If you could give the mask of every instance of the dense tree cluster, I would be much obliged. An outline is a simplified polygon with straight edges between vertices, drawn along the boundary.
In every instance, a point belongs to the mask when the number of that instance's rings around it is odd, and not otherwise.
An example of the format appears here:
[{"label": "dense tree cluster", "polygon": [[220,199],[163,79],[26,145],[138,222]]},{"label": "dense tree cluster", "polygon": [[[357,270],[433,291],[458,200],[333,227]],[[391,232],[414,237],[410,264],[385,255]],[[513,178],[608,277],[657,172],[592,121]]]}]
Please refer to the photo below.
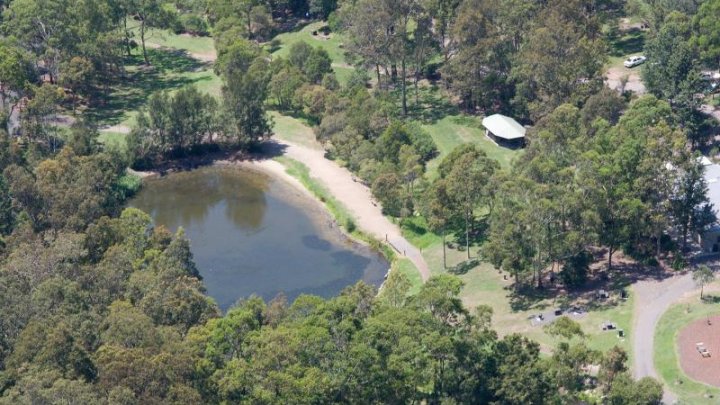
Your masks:
[{"label": "dense tree cluster", "polygon": [[414,0],[394,1],[374,0],[344,3],[338,12],[341,23],[351,40],[350,52],[357,56],[362,64],[374,68],[380,88],[391,83],[400,87],[403,115],[408,113],[406,82],[408,77],[414,78],[415,85],[429,67],[435,54],[440,53],[444,62],[441,71],[449,88],[458,95],[467,109],[515,110],[516,115],[535,119],[548,113],[563,102],[580,102],[602,87],[601,70],[605,57],[605,47],[600,31],[600,23],[611,10],[619,7],[608,2],[601,5],[587,4],[581,1],[559,2],[525,1],[490,1],[480,0],[419,2]]},{"label": "dense tree cluster", "polygon": [[128,137],[127,144],[136,166],[144,166],[152,156],[190,151],[205,143],[211,142],[214,135],[219,135],[220,129],[220,119],[218,112],[218,103],[214,97],[199,92],[195,87],[191,86],[182,89],[171,95],[165,92],[153,94],[148,100],[147,112],[142,111],[138,114],[135,125]]},{"label": "dense tree cluster", "polygon": [[608,268],[612,268],[612,256],[618,249],[642,259],[658,257],[667,229],[677,229],[682,241],[678,251],[683,253],[689,232],[700,232],[715,220],[706,196],[707,189],[701,164],[686,146],[686,140],[668,104],[651,96],[645,96],[633,102],[616,123],[600,116],[587,127],[582,121],[587,112],[568,105],[561,106],[541,121],[534,130],[527,153],[506,177],[500,177],[490,218],[489,240],[484,250],[493,263],[519,277],[526,272],[541,285],[543,271],[564,262],[563,276],[569,282],[582,280],[587,269],[587,246],[604,246],[608,251]]},{"label": "dense tree cluster", "polygon": [[318,138],[326,143],[333,156],[346,162],[349,168],[357,172],[372,188],[374,194],[382,203],[386,213],[395,216],[408,216],[414,212],[414,202],[417,192],[415,185],[422,181],[425,170],[425,163],[436,155],[436,147],[429,134],[418,125],[411,123],[404,123],[386,114],[382,106],[383,102],[373,98],[362,88],[356,88],[339,97],[326,113],[316,131]]},{"label": "dense tree cluster", "polygon": [[288,59],[278,58],[274,60],[271,67],[273,72],[269,87],[269,97],[280,110],[302,111],[309,119],[317,119],[324,111],[324,103],[332,90],[337,90],[339,85],[331,67],[331,60],[327,52],[322,48],[315,48],[302,41],[291,44]]},{"label": "dense tree cluster", "polygon": [[282,27],[282,23],[308,17],[325,19],[338,7],[338,0],[221,0],[208,0],[207,5],[207,18],[213,32],[217,36],[235,38],[239,37],[251,40],[263,41],[271,38]]},{"label": "dense tree cluster", "polygon": [[236,148],[247,149],[270,135],[270,124],[265,105],[269,90],[271,74],[267,57],[255,43],[241,38],[218,49],[218,59],[214,69],[223,78],[222,95],[220,100],[201,92],[192,85],[181,89],[174,93],[161,92],[150,95],[146,108],[140,111],[127,141],[131,160],[136,167],[146,167],[163,158],[203,151],[205,146],[229,145]]},{"label": "dense tree cluster", "polygon": [[[559,345],[552,357],[541,358],[538,344],[514,334],[500,339],[490,326],[491,309],[483,307],[470,314],[457,298],[462,283],[450,275],[431,279],[415,297],[407,298],[409,280],[395,272],[381,293],[361,282],[331,300],[303,295],[290,305],[280,296],[267,304],[257,298],[244,299],[221,318],[213,301],[206,297],[181,230],[176,235],[152,226],[147,214],[128,208],[117,218],[102,217],[78,233],[68,229],[50,233],[15,232],[10,239],[0,275],[0,302],[4,308],[0,323],[0,403],[56,402],[83,403],[353,403],[379,402],[538,403],[570,401],[607,392],[621,403],[656,403],[663,393],[658,383],[632,381],[626,374],[625,355],[619,348],[604,354],[588,349],[581,340],[574,340],[576,325],[568,320],[553,330],[568,339]],[[589,374],[590,365],[600,366],[600,375]]]},{"label": "dense tree cluster", "polygon": [[[270,94],[279,108],[299,112],[316,125],[316,135],[330,153],[367,182],[387,213],[401,218],[421,213],[432,231],[457,237],[471,259],[470,244],[488,239],[482,250],[485,258],[523,280],[526,274],[541,285],[545,270],[559,271],[567,285],[583,285],[594,248],[605,247],[610,269],[617,250],[651,263],[669,250],[682,257],[690,234],[700,232],[714,220],[700,166],[692,151],[705,145],[707,131],[701,130],[698,110],[703,83],[700,77],[700,55],[713,64],[712,0],[700,6],[673,1],[532,2],[470,0],[433,2],[365,0],[342,3],[331,20],[332,28],[342,30],[349,40],[347,59],[374,73],[373,91],[367,91],[369,79],[358,72],[341,88],[308,72],[303,62],[313,49],[304,43],[294,45],[289,60],[279,60],[271,84]],[[446,86],[468,110],[507,112],[535,123],[526,152],[509,170],[502,170],[479,149],[465,145],[446,157],[439,167],[437,178],[425,179],[424,166],[435,150],[428,135],[412,119],[405,82],[413,79],[416,84],[428,69],[438,69]],[[640,98],[628,105],[629,97],[604,88],[602,72],[608,53],[602,24],[613,23],[624,5],[651,26],[645,48],[650,61],[643,68],[643,77],[653,97]],[[678,246],[666,244],[670,228],[680,235]]]},{"label": "dense tree cluster", "polygon": [[148,215],[130,208],[116,218],[103,217],[78,232],[69,228],[59,229],[53,232],[37,233],[21,228],[10,236],[0,273],[0,300],[4,309],[0,322],[0,403],[44,402],[95,403],[197,403],[200,397],[193,386],[193,360],[184,341],[188,330],[218,316],[216,304],[206,296],[182,231],[174,235],[163,229],[153,229]]}]

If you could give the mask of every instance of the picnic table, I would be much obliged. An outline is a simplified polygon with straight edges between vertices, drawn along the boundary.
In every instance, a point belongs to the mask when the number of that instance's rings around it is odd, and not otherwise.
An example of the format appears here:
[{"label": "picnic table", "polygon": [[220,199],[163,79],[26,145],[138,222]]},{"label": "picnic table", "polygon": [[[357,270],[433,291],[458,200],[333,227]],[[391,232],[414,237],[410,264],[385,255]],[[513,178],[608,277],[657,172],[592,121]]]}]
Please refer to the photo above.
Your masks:
[{"label": "picnic table", "polygon": [[602,330],[613,330],[617,329],[617,325],[616,324],[609,321],[605,321],[601,326]]},{"label": "picnic table", "polygon": [[696,348],[703,358],[707,358],[712,356],[711,355],[709,351],[702,342],[700,342],[696,344]]}]

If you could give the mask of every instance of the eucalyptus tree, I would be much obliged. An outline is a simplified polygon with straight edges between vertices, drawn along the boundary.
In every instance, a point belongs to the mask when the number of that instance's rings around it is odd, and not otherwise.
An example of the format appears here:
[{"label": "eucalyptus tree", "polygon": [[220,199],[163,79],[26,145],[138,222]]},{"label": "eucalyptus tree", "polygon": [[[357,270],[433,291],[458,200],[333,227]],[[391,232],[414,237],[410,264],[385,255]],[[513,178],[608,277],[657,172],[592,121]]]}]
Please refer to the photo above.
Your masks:
[{"label": "eucalyptus tree", "polygon": [[708,198],[708,186],[704,176],[704,166],[695,159],[688,159],[683,166],[678,167],[680,174],[675,186],[674,192],[670,198],[670,203],[673,222],[679,228],[682,242],[681,248],[683,253],[687,252],[688,235],[692,232],[702,234],[707,227],[716,221],[712,204]]},{"label": "eucalyptus tree", "polygon": [[482,204],[488,205],[492,175],[499,169],[499,165],[495,160],[488,157],[486,153],[472,144],[459,146],[443,159],[438,169],[442,179],[444,179],[448,197],[451,202],[451,208],[456,215],[461,218],[464,223],[464,228],[466,251],[468,259],[470,258],[470,233],[475,224],[476,212]]},{"label": "eucalyptus tree", "polygon": [[451,224],[453,213],[452,208],[452,201],[448,193],[446,181],[441,178],[434,181],[428,191],[424,194],[425,198],[423,202],[423,213],[428,222],[430,230],[437,234],[438,233],[442,236],[443,256],[443,268],[447,268],[447,256],[446,252],[447,246],[447,235]]},{"label": "eucalyptus tree", "polygon": [[513,87],[510,76],[513,60],[534,23],[536,14],[540,11],[540,1],[510,1],[496,2],[484,0],[463,0],[457,7],[450,29],[450,40],[446,40],[443,50],[446,56],[446,62],[443,71],[451,88],[460,95],[466,108],[471,109],[478,107],[488,108],[499,103],[502,108],[508,108],[509,102],[513,95]]},{"label": "eucalyptus tree", "polygon": [[693,19],[693,34],[692,41],[697,46],[704,61],[709,65],[717,69],[720,68],[720,1],[716,0],[705,0],[700,6]]},{"label": "eucalyptus tree", "polygon": [[127,12],[132,16],[139,20],[139,34],[143,58],[145,64],[150,64],[146,47],[146,42],[150,29],[156,28],[161,29],[171,27],[175,17],[171,12],[166,9],[160,0],[127,0]]},{"label": "eucalyptus tree", "polygon": [[271,127],[269,119],[266,113],[265,102],[268,94],[270,79],[270,64],[258,45],[245,39],[237,39],[226,47],[219,49],[217,61],[215,67],[216,71],[223,78],[222,95],[223,133],[225,137],[239,145],[246,147],[270,135]]},{"label": "eucalyptus tree", "polygon": [[578,0],[550,3],[536,16],[536,23],[532,26],[513,61],[512,75],[518,85],[515,101],[518,107],[526,108],[531,118],[537,119],[551,112],[554,108],[567,101],[582,101],[602,88],[602,70],[606,56],[606,48],[602,39],[597,15],[587,11],[584,2]]},{"label": "eucalyptus tree", "polygon": [[654,37],[648,40],[644,50],[649,62],[643,66],[642,71],[643,80],[650,92],[656,96],[670,101],[673,106],[684,100],[678,100],[678,96],[684,92],[684,87],[689,87],[687,97],[693,98],[696,92],[700,90],[698,72],[698,57],[697,50],[690,41],[691,35],[691,22],[690,18],[678,12],[674,12],[668,16]]}]

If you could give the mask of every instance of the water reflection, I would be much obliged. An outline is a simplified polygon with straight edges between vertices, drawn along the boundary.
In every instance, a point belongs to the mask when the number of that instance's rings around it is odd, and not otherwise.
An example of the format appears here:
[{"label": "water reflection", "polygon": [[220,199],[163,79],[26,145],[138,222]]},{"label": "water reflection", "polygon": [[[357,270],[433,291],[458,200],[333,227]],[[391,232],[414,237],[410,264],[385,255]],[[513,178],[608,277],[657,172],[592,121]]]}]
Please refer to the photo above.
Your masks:
[{"label": "water reflection", "polygon": [[199,171],[177,173],[158,179],[151,179],[146,182],[144,189],[134,200],[132,204],[149,212],[157,222],[175,230],[180,225],[185,227],[205,223],[210,212],[219,205],[223,205],[226,218],[243,230],[251,231],[261,227],[267,204],[265,193],[268,189],[270,180],[266,175],[258,172],[235,170],[231,168],[206,168]]},{"label": "water reflection", "polygon": [[191,248],[210,295],[214,297],[222,308],[226,309],[239,299],[255,293],[268,300],[283,291],[291,301],[301,293],[309,293],[328,297],[336,294],[345,287],[361,279],[379,286],[388,265],[379,255],[366,247],[351,243],[336,229],[331,227],[327,216],[316,203],[292,188],[261,173],[229,167],[221,168],[214,167],[170,175],[163,178],[150,181],[130,204],[151,214],[157,224],[161,224],[173,230],[182,225],[191,241]]}]

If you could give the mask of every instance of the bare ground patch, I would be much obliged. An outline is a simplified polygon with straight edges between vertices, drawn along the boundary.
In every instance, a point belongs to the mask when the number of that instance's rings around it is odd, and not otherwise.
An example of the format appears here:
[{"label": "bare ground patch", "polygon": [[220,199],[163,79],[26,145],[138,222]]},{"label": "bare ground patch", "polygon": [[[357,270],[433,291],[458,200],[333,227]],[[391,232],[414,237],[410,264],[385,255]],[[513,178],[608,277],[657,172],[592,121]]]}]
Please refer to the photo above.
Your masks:
[{"label": "bare ground patch", "polygon": [[[693,379],[713,386],[720,387],[720,315],[716,315],[711,317],[697,320],[691,323],[679,332],[677,340],[677,350],[681,367],[687,376]],[[704,357],[697,348],[699,344],[707,350],[709,356]]]}]

